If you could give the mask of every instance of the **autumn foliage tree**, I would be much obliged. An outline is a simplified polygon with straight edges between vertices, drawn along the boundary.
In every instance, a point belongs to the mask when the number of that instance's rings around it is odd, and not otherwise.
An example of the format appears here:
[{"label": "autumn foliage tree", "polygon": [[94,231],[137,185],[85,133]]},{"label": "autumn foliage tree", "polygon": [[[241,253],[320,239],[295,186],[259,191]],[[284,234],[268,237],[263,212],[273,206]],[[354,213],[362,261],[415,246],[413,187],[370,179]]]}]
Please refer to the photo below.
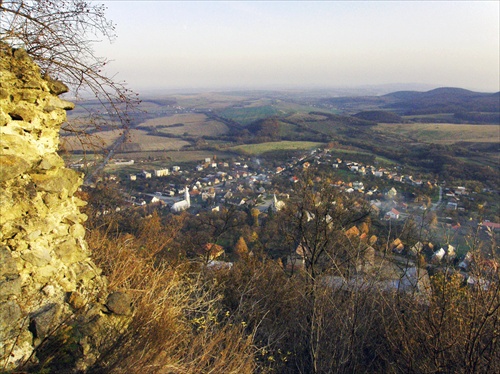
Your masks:
[{"label": "autumn foliage tree", "polygon": [[234,248],[235,255],[236,254],[237,254],[239,258],[246,258],[244,257],[248,256],[248,247],[243,237],[240,237],[237,242]]}]

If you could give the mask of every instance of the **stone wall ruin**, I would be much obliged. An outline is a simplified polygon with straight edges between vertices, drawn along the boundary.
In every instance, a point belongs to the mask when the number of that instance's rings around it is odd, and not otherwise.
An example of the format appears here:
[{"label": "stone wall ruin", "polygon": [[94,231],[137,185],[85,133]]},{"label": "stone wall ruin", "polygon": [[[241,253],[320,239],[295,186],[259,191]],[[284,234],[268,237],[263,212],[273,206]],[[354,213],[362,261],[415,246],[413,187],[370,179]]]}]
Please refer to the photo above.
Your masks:
[{"label": "stone wall ruin", "polygon": [[[58,153],[60,125],[66,120],[66,110],[72,109],[74,105],[57,97],[68,89],[61,83],[42,76],[39,68],[22,49],[15,50],[0,43],[0,370],[11,369],[24,364],[37,363],[38,347],[49,338],[59,333],[63,328],[67,331],[75,316],[84,316],[86,321],[97,321],[110,313],[105,307],[106,294],[106,280],[90,258],[85,239],[85,229],[82,224],[87,218],[78,209],[86,203],[74,195],[82,182],[82,175],[64,167],[64,163]],[[80,331],[78,343],[83,354],[89,354],[92,336],[86,336]],[[87,322],[86,327],[90,331],[96,328]]]}]

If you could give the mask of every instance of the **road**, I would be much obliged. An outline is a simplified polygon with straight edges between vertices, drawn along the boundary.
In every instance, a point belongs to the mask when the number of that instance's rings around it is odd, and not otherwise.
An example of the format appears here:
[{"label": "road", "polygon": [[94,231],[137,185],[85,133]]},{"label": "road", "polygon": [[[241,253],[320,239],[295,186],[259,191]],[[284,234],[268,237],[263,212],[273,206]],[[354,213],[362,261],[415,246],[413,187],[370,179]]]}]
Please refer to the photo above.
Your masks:
[{"label": "road", "polygon": [[431,209],[432,211],[436,210],[441,203],[442,201],[442,196],[443,190],[441,186],[439,186],[439,198],[437,202],[437,203],[432,204]]}]

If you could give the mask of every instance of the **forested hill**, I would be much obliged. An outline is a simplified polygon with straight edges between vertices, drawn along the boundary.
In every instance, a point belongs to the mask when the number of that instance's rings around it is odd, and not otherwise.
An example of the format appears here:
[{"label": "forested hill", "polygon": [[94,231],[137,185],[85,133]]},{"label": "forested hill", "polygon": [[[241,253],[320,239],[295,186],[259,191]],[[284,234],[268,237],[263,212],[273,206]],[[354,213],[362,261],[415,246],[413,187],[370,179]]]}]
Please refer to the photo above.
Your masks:
[{"label": "forested hill", "polygon": [[414,91],[399,91],[379,96],[334,97],[321,99],[318,103],[319,107],[333,108],[352,115],[357,112],[356,117],[373,120],[387,120],[381,111],[392,112],[391,115],[408,116],[427,116],[427,118],[421,118],[417,121],[429,122],[440,122],[444,120],[453,123],[500,124],[500,92],[492,93],[476,92],[459,88],[443,87],[424,92]]},{"label": "forested hill", "polygon": [[425,92],[409,91],[401,91],[388,94],[383,96],[391,104],[386,104],[386,108],[391,108],[405,115],[448,113],[473,112],[500,113],[500,92],[494,93],[481,93],[458,88],[438,88],[433,90]]}]

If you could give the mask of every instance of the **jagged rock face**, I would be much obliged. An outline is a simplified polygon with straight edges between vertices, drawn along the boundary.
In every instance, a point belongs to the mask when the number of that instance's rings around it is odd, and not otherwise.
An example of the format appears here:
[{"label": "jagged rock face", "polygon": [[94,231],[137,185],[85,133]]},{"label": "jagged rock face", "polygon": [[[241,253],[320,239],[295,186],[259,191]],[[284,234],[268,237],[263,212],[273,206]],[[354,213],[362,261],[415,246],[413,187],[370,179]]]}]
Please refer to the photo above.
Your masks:
[{"label": "jagged rock face", "polygon": [[87,217],[78,210],[84,203],[75,194],[82,182],[82,175],[64,167],[63,161],[57,153],[60,127],[66,118],[66,111],[74,105],[55,96],[67,89],[59,83],[42,77],[39,69],[23,50],[14,50],[0,43],[0,368],[12,368],[27,360],[39,344],[79,310],[92,310],[98,314],[102,312],[95,306],[106,301],[105,279],[89,257],[83,224]]}]

